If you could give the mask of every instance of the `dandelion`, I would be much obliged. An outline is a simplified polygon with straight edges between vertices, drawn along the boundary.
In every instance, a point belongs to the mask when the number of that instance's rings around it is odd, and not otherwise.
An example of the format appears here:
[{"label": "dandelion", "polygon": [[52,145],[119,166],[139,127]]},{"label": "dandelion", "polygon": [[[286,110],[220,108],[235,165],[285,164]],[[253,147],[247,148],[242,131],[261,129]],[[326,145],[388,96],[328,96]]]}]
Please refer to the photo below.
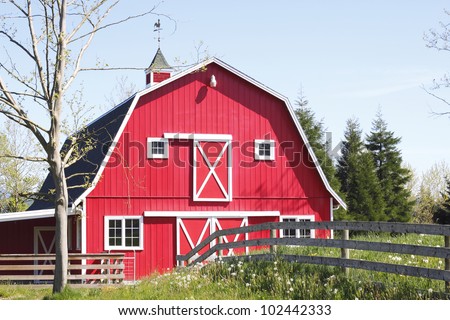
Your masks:
[{"label": "dandelion", "polygon": [[415,259],[415,255],[411,255],[411,258],[414,259]]},{"label": "dandelion", "polygon": [[246,287],[248,287],[252,285],[250,283],[246,283]]},{"label": "dandelion", "polygon": [[274,265],[277,265],[277,261],[274,261]]},{"label": "dandelion", "polygon": [[443,263],[442,260],[439,260],[438,263],[440,265],[444,264]]},{"label": "dandelion", "polygon": [[428,259],[424,259],[422,260],[424,263],[428,263],[430,261]]},{"label": "dandelion", "polygon": [[255,278],[256,276],[255,272],[254,274],[253,272],[252,277]]},{"label": "dandelion", "polygon": [[277,267],[273,267],[275,268],[272,270],[277,271],[278,270]]},{"label": "dandelion", "polygon": [[429,288],[428,291],[428,293],[431,293],[429,294],[433,293],[433,289],[431,288]]},{"label": "dandelion", "polygon": [[422,240],[420,238],[418,241],[419,244],[422,244]]},{"label": "dandelion", "polygon": [[231,276],[236,276],[237,274],[238,273],[235,272],[231,273]]},{"label": "dandelion", "polygon": [[338,293],[338,289],[336,287],[333,291],[334,294],[337,294]]},{"label": "dandelion", "polygon": [[293,292],[294,290],[291,286],[289,289],[290,292]]}]

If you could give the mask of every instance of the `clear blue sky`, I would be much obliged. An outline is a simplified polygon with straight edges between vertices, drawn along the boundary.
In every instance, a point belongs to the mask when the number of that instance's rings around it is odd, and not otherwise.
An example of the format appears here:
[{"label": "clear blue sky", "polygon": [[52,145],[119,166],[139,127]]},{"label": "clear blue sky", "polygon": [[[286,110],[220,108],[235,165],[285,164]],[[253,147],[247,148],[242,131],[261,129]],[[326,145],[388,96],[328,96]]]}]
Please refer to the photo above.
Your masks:
[{"label": "clear blue sky", "polygon": [[[401,148],[404,160],[419,172],[427,169],[436,162],[443,160],[450,164],[450,119],[446,117],[432,117],[431,110],[442,111],[450,109],[425,93],[421,86],[428,86],[450,69],[450,52],[439,52],[425,47],[423,36],[430,28],[439,28],[439,21],[450,21],[444,10],[450,3],[438,0],[355,1],[294,1],[290,0],[264,1],[212,1],[194,0],[186,1],[166,0],[158,7],[158,12],[169,16],[178,23],[174,31],[174,23],[165,17],[160,17],[163,26],[161,47],[170,64],[177,58],[193,62],[197,44],[202,40],[208,52],[289,98],[292,104],[297,98],[301,87],[318,119],[323,119],[326,128],[331,131],[335,142],[343,137],[346,120],[352,117],[359,118],[364,133],[368,133],[376,112],[380,108],[390,129],[402,138]],[[157,17],[149,16],[100,34],[90,54],[89,60],[97,57],[114,66],[148,67],[157,48],[156,34],[152,29]],[[140,89],[144,87],[144,72],[91,73],[84,86],[94,80],[96,85],[87,90],[86,98],[92,103],[100,103],[112,90],[118,77],[123,74]],[[148,8],[150,1],[126,0],[119,13],[139,12],[144,4]]]}]

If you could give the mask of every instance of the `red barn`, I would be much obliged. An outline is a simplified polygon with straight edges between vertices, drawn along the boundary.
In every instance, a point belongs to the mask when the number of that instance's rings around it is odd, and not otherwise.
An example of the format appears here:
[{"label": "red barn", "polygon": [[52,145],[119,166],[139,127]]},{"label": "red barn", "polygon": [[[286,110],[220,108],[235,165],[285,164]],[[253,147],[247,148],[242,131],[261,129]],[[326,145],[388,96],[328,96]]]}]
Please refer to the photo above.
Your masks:
[{"label": "red barn", "polygon": [[[85,157],[67,170],[68,184],[74,187],[70,191],[72,207],[69,226],[69,246],[71,251],[84,253],[123,252],[135,258],[136,277],[140,278],[153,272],[173,268],[176,264],[175,255],[186,253],[215,230],[257,224],[269,221],[296,220],[328,221],[333,219],[333,210],[344,203],[332,189],[326,179],[287,98],[272,90],[218,59],[214,58],[172,76],[170,67],[159,49],[146,74],[147,88],[131,97],[90,124],[87,129],[95,138],[95,144]],[[0,253],[40,253],[53,251],[54,211],[48,203],[35,202],[28,212],[0,215]],[[310,231],[281,230],[280,237],[328,237],[327,231]],[[254,234],[243,234],[224,241],[234,241],[253,238]],[[41,190],[46,191],[51,188],[51,180],[48,176]],[[86,178],[90,182],[88,187],[83,187]]]}]

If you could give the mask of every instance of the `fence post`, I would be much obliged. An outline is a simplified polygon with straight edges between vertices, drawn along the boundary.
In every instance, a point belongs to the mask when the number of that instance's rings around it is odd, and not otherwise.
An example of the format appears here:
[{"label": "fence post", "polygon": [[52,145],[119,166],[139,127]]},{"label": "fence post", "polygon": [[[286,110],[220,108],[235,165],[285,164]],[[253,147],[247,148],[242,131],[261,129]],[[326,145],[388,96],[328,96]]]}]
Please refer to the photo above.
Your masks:
[{"label": "fence post", "polygon": [[[218,240],[219,242],[219,244],[223,244],[224,240],[223,242],[223,236],[219,236]],[[223,249],[220,249],[218,252],[219,257],[223,257]]]},{"label": "fence post", "polygon": [[[277,229],[271,229],[270,232],[270,238],[272,239],[276,239],[277,237]],[[277,246],[275,245],[271,245],[270,248],[270,253],[272,254],[276,254],[277,250]]]},{"label": "fence post", "polygon": [[[344,259],[349,259],[350,257],[350,250],[347,248],[341,248],[341,258]],[[342,234],[341,239],[345,241],[349,240],[349,230],[342,230]],[[343,271],[344,271],[346,276],[350,275],[349,274],[349,268],[347,267],[343,267]]]},{"label": "fence post", "polygon": [[[444,236],[444,240],[445,246],[446,248],[450,248],[450,236]],[[446,271],[450,271],[450,258],[446,258],[445,261],[445,269]],[[445,281],[445,289],[446,293],[450,293],[450,283],[449,281]]]}]

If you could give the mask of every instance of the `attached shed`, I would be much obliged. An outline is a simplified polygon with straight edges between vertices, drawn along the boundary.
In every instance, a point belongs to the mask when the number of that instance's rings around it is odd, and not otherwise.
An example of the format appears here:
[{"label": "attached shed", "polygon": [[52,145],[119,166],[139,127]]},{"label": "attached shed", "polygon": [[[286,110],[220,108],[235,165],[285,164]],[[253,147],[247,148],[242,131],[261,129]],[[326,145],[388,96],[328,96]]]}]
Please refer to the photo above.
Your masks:
[{"label": "attached shed", "polygon": [[[73,216],[70,221],[73,250],[83,253],[124,252],[133,259],[137,278],[172,268],[176,265],[175,255],[186,253],[215,230],[256,224],[273,221],[292,220],[328,221],[333,219],[333,210],[344,203],[330,186],[314,154],[287,98],[216,58],[208,60],[180,73],[173,75],[159,49],[146,74],[147,88],[131,97],[90,124],[87,129],[95,138],[96,143],[84,158],[68,169],[69,185],[80,186],[70,191]],[[29,233],[36,227],[49,228],[54,227],[50,204],[36,201],[28,212],[5,220],[0,214],[0,253],[36,252],[36,237],[31,238]],[[330,237],[325,230],[309,231],[281,230],[280,237]],[[229,242],[258,236],[252,233],[224,239]],[[42,186],[42,192],[51,189],[50,176]],[[37,210],[48,213],[40,219],[36,214]],[[7,231],[12,225],[16,228],[13,235]],[[29,213],[30,220],[21,219]],[[75,175],[85,172],[85,176]]]}]

